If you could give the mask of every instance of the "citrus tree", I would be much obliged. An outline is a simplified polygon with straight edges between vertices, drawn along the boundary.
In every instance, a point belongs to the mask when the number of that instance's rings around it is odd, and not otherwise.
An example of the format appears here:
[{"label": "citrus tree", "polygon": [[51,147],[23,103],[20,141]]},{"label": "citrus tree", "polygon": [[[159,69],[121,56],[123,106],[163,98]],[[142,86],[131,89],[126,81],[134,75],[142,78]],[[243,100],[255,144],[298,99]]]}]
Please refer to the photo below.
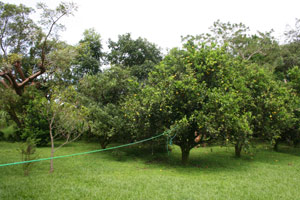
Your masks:
[{"label": "citrus tree", "polygon": [[135,78],[131,77],[128,71],[118,67],[113,67],[95,75],[89,75],[84,77],[80,82],[78,89],[81,95],[81,99],[83,104],[90,110],[88,117],[89,122],[89,132],[97,138],[102,147],[102,148],[106,148],[107,145],[113,141],[121,141],[126,132],[124,129],[124,114],[121,108],[121,103],[125,97],[134,91],[136,87],[136,83]]}]

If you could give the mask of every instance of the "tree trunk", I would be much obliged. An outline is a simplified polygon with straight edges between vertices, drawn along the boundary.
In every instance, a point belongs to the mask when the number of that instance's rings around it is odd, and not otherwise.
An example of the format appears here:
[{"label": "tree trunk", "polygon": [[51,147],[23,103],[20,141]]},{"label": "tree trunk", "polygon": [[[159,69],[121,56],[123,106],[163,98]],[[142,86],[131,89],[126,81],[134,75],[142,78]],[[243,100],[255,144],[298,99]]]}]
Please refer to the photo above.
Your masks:
[{"label": "tree trunk", "polygon": [[23,126],[23,124],[18,117],[14,110],[10,108],[11,109],[6,110],[11,118],[16,124],[18,128],[18,130],[16,132],[16,138],[14,138],[18,141],[22,140],[21,139],[22,132]]},{"label": "tree trunk", "polygon": [[104,136],[104,137],[100,139],[100,144],[102,148],[102,149],[106,149],[107,145],[110,144],[111,140],[111,138],[107,137]]},{"label": "tree trunk", "polygon": [[104,143],[102,143],[100,144],[102,149],[106,149],[106,144]]},{"label": "tree trunk", "polygon": [[244,146],[239,142],[237,142],[235,146],[235,155],[236,157],[240,157],[241,155],[242,146]]},{"label": "tree trunk", "polygon": [[277,152],[278,152],[278,148],[279,142],[278,140],[275,140],[275,145],[274,143],[273,149]]},{"label": "tree trunk", "polygon": [[100,144],[102,148],[102,149],[106,149],[106,147],[108,144],[109,143],[104,141],[100,143]]},{"label": "tree trunk", "polygon": [[22,128],[22,123],[13,109],[12,110],[11,108],[7,110],[8,113],[13,121],[17,124],[18,128]]},{"label": "tree trunk", "polygon": [[181,145],[182,159],[182,163],[183,165],[187,165],[188,162],[190,149],[186,147],[182,147]]},{"label": "tree trunk", "polygon": [[295,149],[298,145],[299,143],[299,140],[294,140],[293,143]]}]

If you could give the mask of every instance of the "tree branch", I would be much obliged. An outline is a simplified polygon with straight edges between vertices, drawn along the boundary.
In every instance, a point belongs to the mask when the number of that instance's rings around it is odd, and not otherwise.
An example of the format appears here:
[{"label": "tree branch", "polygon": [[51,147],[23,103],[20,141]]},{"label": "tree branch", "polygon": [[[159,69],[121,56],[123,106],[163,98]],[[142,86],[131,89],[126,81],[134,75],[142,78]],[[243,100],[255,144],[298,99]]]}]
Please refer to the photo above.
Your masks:
[{"label": "tree branch", "polygon": [[21,68],[21,62],[19,61],[17,61],[14,65],[16,72],[18,72],[23,82],[25,79],[26,79],[24,75],[23,70]]},{"label": "tree branch", "polygon": [[12,75],[11,71],[5,74],[10,78],[12,85],[15,89],[18,94],[17,90],[19,89],[19,85],[16,81],[15,77]]},{"label": "tree branch", "polygon": [[4,74],[3,77],[4,78],[9,81],[10,85],[13,85],[12,81],[8,76],[7,74]]},{"label": "tree branch", "polygon": [[54,152],[55,152],[61,148],[63,146],[69,143],[71,143],[78,139],[82,134],[80,133],[75,137],[74,138],[70,140],[71,134],[70,132],[67,136],[67,137],[66,141],[54,150]]},{"label": "tree branch", "polygon": [[31,81],[35,79],[37,77],[43,73],[45,72],[41,71],[43,70],[39,71],[35,73],[29,77],[24,80],[20,85],[19,83],[19,87],[24,87],[25,85],[26,84]]},{"label": "tree branch", "polygon": [[55,152],[60,149],[60,148],[68,143],[69,143],[70,134],[68,134],[68,136],[65,142],[55,149],[54,152]]},{"label": "tree branch", "polygon": [[4,87],[8,89],[10,87],[4,82],[6,81],[2,80],[0,81],[4,86]]},{"label": "tree branch", "polygon": [[14,110],[10,108],[9,110],[8,108],[8,112],[9,114],[16,123],[19,128],[23,127],[22,126],[22,123],[19,119]]},{"label": "tree branch", "polygon": [[53,22],[51,25],[47,35],[46,35],[43,45],[42,49],[42,53],[41,58],[42,62],[40,67],[45,69],[45,50],[47,43],[48,38],[50,35],[54,26],[57,22],[58,21],[65,15],[68,13],[64,13],[60,16],[54,21]]},{"label": "tree branch", "polygon": [[253,56],[256,54],[261,53],[262,53],[261,49],[257,49],[259,50],[255,51],[251,54],[250,54],[246,60],[250,60],[252,57]]},{"label": "tree branch", "polygon": [[8,19],[7,17],[4,24],[4,26],[1,32],[1,38],[0,39],[1,43],[0,41],[1,50],[3,51],[4,57],[5,59],[7,56],[7,54],[5,49],[3,45],[3,40],[4,36],[3,35],[6,30]]}]

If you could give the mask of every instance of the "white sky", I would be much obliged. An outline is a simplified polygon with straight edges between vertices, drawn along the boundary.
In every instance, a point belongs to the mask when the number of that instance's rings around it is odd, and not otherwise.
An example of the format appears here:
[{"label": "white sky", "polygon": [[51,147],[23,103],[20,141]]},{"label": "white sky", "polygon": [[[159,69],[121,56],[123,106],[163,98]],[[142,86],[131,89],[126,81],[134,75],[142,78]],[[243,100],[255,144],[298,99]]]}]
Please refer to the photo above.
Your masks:
[{"label": "white sky", "polygon": [[[130,32],[134,38],[141,36],[165,49],[180,46],[181,36],[189,34],[194,35],[206,32],[213,22],[219,19],[223,22],[237,23],[241,22],[249,26],[252,31],[268,31],[273,28],[278,39],[282,36],[287,24],[294,26],[295,18],[300,18],[300,0],[214,0],[73,0],[79,7],[75,15],[61,21],[67,28],[65,32],[61,33],[61,39],[66,41],[71,44],[76,44],[82,38],[82,34],[85,29],[94,28],[102,37],[103,43],[107,41],[109,37],[116,41],[118,35]],[[61,1],[57,0],[3,0],[3,2],[17,4],[21,3],[35,8],[37,2],[43,2],[53,8]]]}]

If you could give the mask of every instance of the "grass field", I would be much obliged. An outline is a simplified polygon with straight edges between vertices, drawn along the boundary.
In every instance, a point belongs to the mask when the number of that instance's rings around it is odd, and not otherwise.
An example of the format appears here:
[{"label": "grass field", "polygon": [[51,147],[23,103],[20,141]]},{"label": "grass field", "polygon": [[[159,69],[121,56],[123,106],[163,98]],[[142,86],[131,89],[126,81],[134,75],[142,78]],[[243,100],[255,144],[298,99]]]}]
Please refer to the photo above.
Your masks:
[{"label": "grass field", "polygon": [[[180,164],[180,149],[175,147],[169,156],[165,153],[156,153],[152,156],[151,151],[138,146],[116,150],[54,160],[54,166],[55,170],[53,174],[49,174],[49,160],[35,163],[28,177],[23,176],[22,165],[0,167],[0,200],[13,199],[114,199],[176,199],[180,200],[187,199],[289,199],[300,199],[300,149],[280,146],[280,152],[275,152],[264,145],[260,145],[249,154],[245,154],[239,159],[233,157],[233,148],[210,147],[194,149],[191,152],[190,163],[186,167]],[[20,155],[17,151],[19,144],[15,143],[0,142],[0,164],[20,160]],[[64,147],[58,151],[56,155],[62,155],[99,149],[99,145],[94,143],[77,142]],[[37,150],[39,158],[49,157],[50,149],[45,147]]]}]

